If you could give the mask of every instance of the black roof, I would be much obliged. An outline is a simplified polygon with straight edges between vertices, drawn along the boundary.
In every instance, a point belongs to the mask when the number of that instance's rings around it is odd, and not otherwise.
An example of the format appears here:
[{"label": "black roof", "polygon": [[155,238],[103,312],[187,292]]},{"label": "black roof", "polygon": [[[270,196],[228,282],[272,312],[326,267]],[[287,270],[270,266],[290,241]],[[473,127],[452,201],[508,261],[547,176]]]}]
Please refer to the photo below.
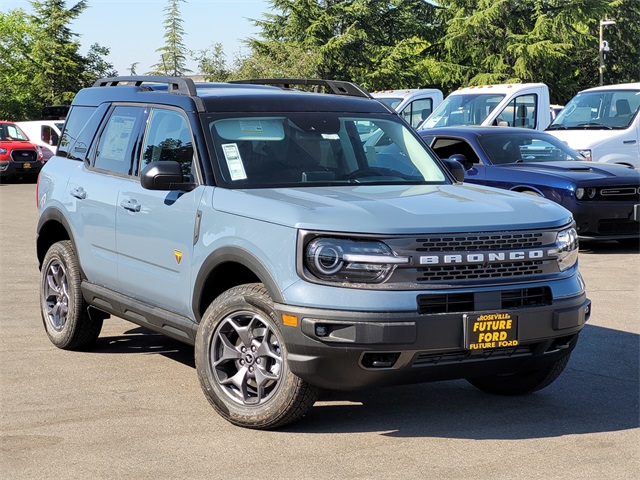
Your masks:
[{"label": "black roof", "polygon": [[[183,77],[144,77],[117,77],[101,79],[95,82],[93,87],[80,90],[73,101],[74,105],[98,105],[106,101],[111,102],[119,101],[149,103],[178,106],[188,111],[207,112],[254,112],[285,111],[300,112],[329,111],[363,113],[390,113],[389,108],[371,98],[368,93],[353,83],[308,79],[246,80],[235,83],[195,82],[191,79]],[[333,94],[309,92],[296,89],[295,85],[313,85]]]}]

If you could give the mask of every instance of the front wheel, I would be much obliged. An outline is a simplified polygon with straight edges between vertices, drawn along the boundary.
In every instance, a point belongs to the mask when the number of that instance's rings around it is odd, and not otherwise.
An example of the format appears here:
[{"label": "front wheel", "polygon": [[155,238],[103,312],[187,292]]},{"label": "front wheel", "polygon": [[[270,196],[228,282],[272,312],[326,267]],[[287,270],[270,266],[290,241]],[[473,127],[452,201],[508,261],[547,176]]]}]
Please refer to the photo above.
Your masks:
[{"label": "front wheel", "polygon": [[276,428],[295,421],[304,416],[319,395],[319,389],[309,384],[293,374],[288,367],[286,357],[287,353],[271,298],[262,284],[248,284],[232,288],[224,293],[211,304],[205,313],[198,330],[195,347],[195,364],[200,384],[207,398],[216,411],[225,419],[238,426],[260,429]]},{"label": "front wheel", "polygon": [[90,317],[81,290],[81,276],[80,269],[72,243],[68,240],[58,242],[52,245],[47,252],[44,259],[41,272],[40,299],[42,318],[47,335],[53,344],[62,349],[73,350],[85,348],[96,342],[102,327],[103,319],[99,317]]},{"label": "front wheel", "polygon": [[499,374],[472,378],[468,378],[467,381],[482,391],[493,394],[511,396],[528,394],[545,388],[558,378],[568,363],[570,355],[568,355],[546,367],[533,370],[509,374]]}]

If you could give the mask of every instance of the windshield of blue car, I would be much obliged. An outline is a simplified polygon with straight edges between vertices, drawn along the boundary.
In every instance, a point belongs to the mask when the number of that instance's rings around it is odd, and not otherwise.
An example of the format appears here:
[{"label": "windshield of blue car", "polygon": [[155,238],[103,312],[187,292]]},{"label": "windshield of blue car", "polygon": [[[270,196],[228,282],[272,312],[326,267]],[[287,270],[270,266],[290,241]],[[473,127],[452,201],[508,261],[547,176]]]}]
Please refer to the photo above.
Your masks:
[{"label": "windshield of blue car", "polygon": [[275,113],[226,115],[214,114],[203,116],[204,124],[210,135],[210,146],[215,152],[217,173],[220,183],[230,188],[262,188],[282,186],[306,186],[347,185],[357,183],[388,185],[444,184],[451,182],[451,177],[443,170],[439,161],[424,145],[416,133],[396,116],[327,112],[273,112]]},{"label": "windshield of blue car", "polygon": [[554,137],[548,134],[532,135],[483,135],[477,139],[492,164],[504,164],[520,162],[528,163],[533,162],[568,161],[585,161],[585,158]]},{"label": "windshield of blue car", "polygon": [[471,125],[480,125],[496,107],[505,96],[504,94],[474,94],[466,94],[452,95],[448,96],[418,128],[423,129],[437,127]]},{"label": "windshield of blue car", "polygon": [[640,109],[640,90],[595,90],[597,91],[579,93],[567,104],[550,126],[548,130],[571,129],[596,129],[607,130],[628,128]]}]

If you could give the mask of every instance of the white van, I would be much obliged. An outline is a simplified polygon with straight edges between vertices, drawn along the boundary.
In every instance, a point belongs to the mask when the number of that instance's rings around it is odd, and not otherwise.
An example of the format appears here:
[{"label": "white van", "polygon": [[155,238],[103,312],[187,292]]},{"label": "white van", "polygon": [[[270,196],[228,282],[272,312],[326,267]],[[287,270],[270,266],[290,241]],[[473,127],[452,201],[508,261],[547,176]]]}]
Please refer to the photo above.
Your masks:
[{"label": "white van", "polygon": [[41,146],[44,161],[47,161],[50,157],[54,155],[56,150],[62,129],[64,124],[64,120],[39,120],[35,121],[29,121],[15,122],[25,133],[31,142]]},{"label": "white van", "polygon": [[566,143],[589,160],[601,162],[624,164],[640,169],[640,83],[629,83],[591,88],[580,92],[572,98],[549,127],[547,131]]},{"label": "white van", "polygon": [[539,130],[543,130],[550,124],[550,100],[548,87],[542,83],[523,83],[521,84],[503,84],[476,86],[461,88],[448,95],[444,100],[424,122],[418,126],[418,130],[448,126],[455,126],[476,125],[489,126],[493,125],[519,127]]},{"label": "white van", "polygon": [[397,89],[393,90],[376,91],[371,94],[375,99],[385,104],[400,114],[414,128],[424,121],[443,100],[443,92],[437,89]]}]

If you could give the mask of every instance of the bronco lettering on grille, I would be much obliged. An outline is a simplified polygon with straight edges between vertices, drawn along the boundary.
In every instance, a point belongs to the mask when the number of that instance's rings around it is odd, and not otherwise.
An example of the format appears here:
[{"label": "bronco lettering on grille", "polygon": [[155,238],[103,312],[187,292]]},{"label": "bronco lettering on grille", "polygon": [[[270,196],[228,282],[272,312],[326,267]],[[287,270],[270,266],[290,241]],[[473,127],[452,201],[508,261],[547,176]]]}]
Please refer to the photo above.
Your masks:
[{"label": "bronco lettering on grille", "polygon": [[548,251],[545,256],[545,250],[535,249],[537,250],[525,250],[502,252],[474,253],[448,253],[420,256],[420,265],[465,264],[479,264],[510,261],[543,260],[552,256],[552,251]]}]

